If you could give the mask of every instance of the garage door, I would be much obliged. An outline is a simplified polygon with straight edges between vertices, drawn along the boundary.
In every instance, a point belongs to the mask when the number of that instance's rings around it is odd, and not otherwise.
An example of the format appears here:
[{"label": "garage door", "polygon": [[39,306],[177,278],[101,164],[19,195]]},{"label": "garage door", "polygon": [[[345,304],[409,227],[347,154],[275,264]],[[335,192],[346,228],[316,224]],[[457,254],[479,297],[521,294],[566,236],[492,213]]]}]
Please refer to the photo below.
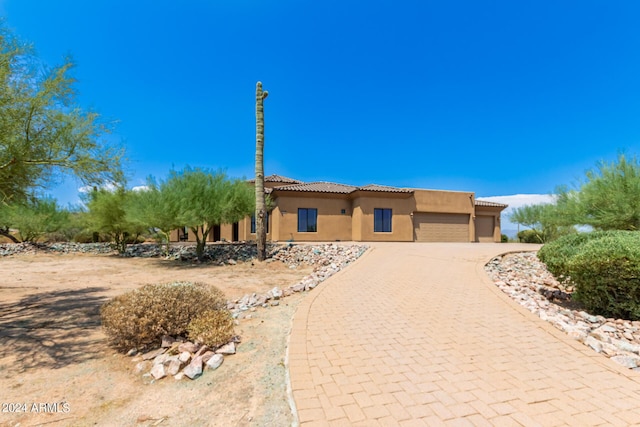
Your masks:
[{"label": "garage door", "polygon": [[469,242],[469,214],[426,213],[414,213],[414,237],[415,241],[426,242]]},{"label": "garage door", "polygon": [[478,215],[476,218],[476,241],[485,243],[494,242],[494,216]]}]

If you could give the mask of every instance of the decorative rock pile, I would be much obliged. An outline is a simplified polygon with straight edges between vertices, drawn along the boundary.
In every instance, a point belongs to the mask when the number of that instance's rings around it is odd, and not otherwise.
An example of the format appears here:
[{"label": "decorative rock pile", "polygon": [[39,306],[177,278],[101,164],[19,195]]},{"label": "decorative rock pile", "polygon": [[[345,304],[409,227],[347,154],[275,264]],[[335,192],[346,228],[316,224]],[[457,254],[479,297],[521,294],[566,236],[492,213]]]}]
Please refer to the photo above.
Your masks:
[{"label": "decorative rock pile", "polygon": [[63,253],[79,253],[102,254],[116,253],[109,243],[83,243],[65,242],[63,243],[51,243],[47,244],[33,243],[10,243],[0,244],[0,256],[7,256],[25,254],[33,254],[38,252]]},{"label": "decorative rock pile", "polygon": [[[237,300],[227,302],[227,307],[235,319],[251,319],[251,313],[259,308],[279,305],[281,299],[296,292],[308,291],[315,288],[319,283],[335,274],[362,255],[368,246],[327,244],[315,245],[288,245],[271,245],[267,251],[274,254],[267,262],[280,261],[294,269],[301,264],[315,266],[312,273],[304,277],[301,281],[282,290],[276,287],[263,294],[254,293]],[[212,349],[179,339],[164,336],[161,348],[139,355],[134,349],[127,354],[136,358],[132,359],[137,362],[135,372],[155,381],[172,375],[177,381],[185,377],[192,379],[198,378],[202,374],[204,369],[217,369],[222,363],[226,355],[235,354],[236,344],[240,342],[240,337],[235,337],[233,341],[217,349]],[[226,260],[221,263],[236,264],[235,259],[250,261],[252,252],[248,245],[234,244],[232,245],[219,245],[222,249],[226,248],[226,252],[218,254],[216,259]]]},{"label": "decorative rock pile", "polygon": [[573,289],[558,282],[534,253],[516,253],[495,258],[486,265],[485,269],[496,285],[505,293],[542,319],[549,322],[557,328],[565,332],[574,339],[581,342],[601,354],[630,369],[640,370],[640,321],[633,321],[595,316],[583,311],[572,308],[571,297]]},{"label": "decorative rock pile", "polygon": [[[0,244],[0,256],[7,256],[23,254],[33,254],[38,252],[53,253],[62,253],[113,254],[117,253],[110,243],[84,243],[65,242],[61,243],[18,243]],[[237,261],[247,261],[257,256],[256,244],[243,242],[235,243],[224,243],[206,244],[204,256],[205,261],[214,261],[222,264]],[[165,245],[151,243],[128,245],[123,256],[128,257],[141,257],[145,258],[158,257],[165,257]],[[190,262],[197,261],[195,244],[180,244],[178,245],[171,245],[167,259],[180,260]],[[272,256],[284,246],[270,243],[267,247],[267,255]]]},{"label": "decorative rock pile", "polygon": [[[257,248],[255,243],[239,242],[231,243],[215,243],[206,245],[203,257],[205,261],[214,261],[221,265],[228,264],[233,264],[239,262],[245,262],[257,257]],[[165,245],[151,244],[146,244],[136,244],[128,245],[124,256],[133,257],[165,257]],[[195,244],[179,245],[171,245],[169,255],[165,258],[170,259],[191,262],[197,261]],[[271,258],[283,245],[269,243],[267,246],[267,256]]]},{"label": "decorative rock pile", "polygon": [[199,377],[205,369],[214,370],[221,366],[225,356],[235,354],[236,350],[236,344],[239,340],[238,336],[229,343],[218,348],[213,348],[176,338],[165,336],[162,341],[161,347],[138,356],[136,350],[131,350],[127,355],[136,356],[132,360],[137,363],[135,367],[136,374],[143,373],[143,378],[151,378],[152,382],[172,375],[177,381],[185,377],[193,380]]},{"label": "decorative rock pile", "polygon": [[275,253],[267,262],[280,261],[295,269],[298,265],[303,264],[315,266],[314,271],[299,282],[281,290],[277,287],[263,294],[246,294],[240,299],[228,302],[227,307],[232,313],[234,318],[241,318],[251,316],[243,313],[249,310],[253,311],[258,307],[278,306],[280,298],[286,297],[296,292],[308,291],[315,288],[318,284],[335,274],[362,255],[366,250],[368,246],[356,245],[321,244],[323,245],[287,245]]}]

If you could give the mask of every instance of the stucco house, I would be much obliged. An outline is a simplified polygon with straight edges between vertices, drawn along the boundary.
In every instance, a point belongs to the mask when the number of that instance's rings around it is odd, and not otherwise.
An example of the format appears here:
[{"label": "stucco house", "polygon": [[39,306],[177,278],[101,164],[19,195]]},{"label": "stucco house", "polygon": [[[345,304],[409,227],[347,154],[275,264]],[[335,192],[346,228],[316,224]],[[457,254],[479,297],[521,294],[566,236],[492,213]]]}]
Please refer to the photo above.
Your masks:
[{"label": "stucco house", "polygon": [[[455,242],[501,242],[500,214],[508,205],[476,200],[473,192],[463,192],[392,187],[372,184],[363,187],[327,182],[315,182],[307,183],[277,175],[265,176],[265,190],[273,201],[274,207],[267,217],[267,239],[273,241],[382,241]],[[230,241],[255,240],[255,223],[251,216],[235,224],[224,224],[215,228],[209,237],[209,241]],[[195,240],[188,229],[174,231],[171,240]]]}]

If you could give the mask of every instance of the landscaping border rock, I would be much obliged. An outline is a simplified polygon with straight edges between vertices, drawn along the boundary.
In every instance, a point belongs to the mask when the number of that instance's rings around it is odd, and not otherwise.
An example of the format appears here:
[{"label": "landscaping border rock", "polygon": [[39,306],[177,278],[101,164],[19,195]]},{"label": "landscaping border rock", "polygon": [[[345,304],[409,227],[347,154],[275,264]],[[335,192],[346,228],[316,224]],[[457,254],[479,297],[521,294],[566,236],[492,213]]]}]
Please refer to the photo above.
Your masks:
[{"label": "landscaping border rock", "polygon": [[633,321],[596,316],[579,309],[576,304],[571,302],[572,287],[557,281],[533,252],[506,254],[495,258],[485,265],[485,270],[496,286],[520,304],[574,339],[581,342],[595,351],[608,357],[612,360],[629,369],[640,370],[640,321]]}]

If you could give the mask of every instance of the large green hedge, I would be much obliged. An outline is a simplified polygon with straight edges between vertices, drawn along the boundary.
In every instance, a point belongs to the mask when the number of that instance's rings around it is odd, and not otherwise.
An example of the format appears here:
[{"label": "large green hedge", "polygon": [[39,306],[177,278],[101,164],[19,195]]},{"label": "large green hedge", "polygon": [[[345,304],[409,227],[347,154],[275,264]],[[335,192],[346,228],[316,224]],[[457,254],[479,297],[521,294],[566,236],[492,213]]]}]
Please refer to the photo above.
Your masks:
[{"label": "large green hedge", "polygon": [[566,236],[546,245],[539,251],[538,256],[547,266],[550,272],[560,279],[573,283],[576,289],[574,298],[585,306],[590,312],[608,317],[616,317],[640,321],[640,232],[630,231],[605,231]]},{"label": "large green hedge", "polygon": [[584,244],[590,240],[594,240],[599,238],[606,232],[593,232],[591,233],[582,233],[566,235],[554,241],[545,244],[538,252],[539,259],[545,263],[549,271],[560,280],[568,276],[567,265],[569,260],[573,258],[576,254],[580,252]]}]

